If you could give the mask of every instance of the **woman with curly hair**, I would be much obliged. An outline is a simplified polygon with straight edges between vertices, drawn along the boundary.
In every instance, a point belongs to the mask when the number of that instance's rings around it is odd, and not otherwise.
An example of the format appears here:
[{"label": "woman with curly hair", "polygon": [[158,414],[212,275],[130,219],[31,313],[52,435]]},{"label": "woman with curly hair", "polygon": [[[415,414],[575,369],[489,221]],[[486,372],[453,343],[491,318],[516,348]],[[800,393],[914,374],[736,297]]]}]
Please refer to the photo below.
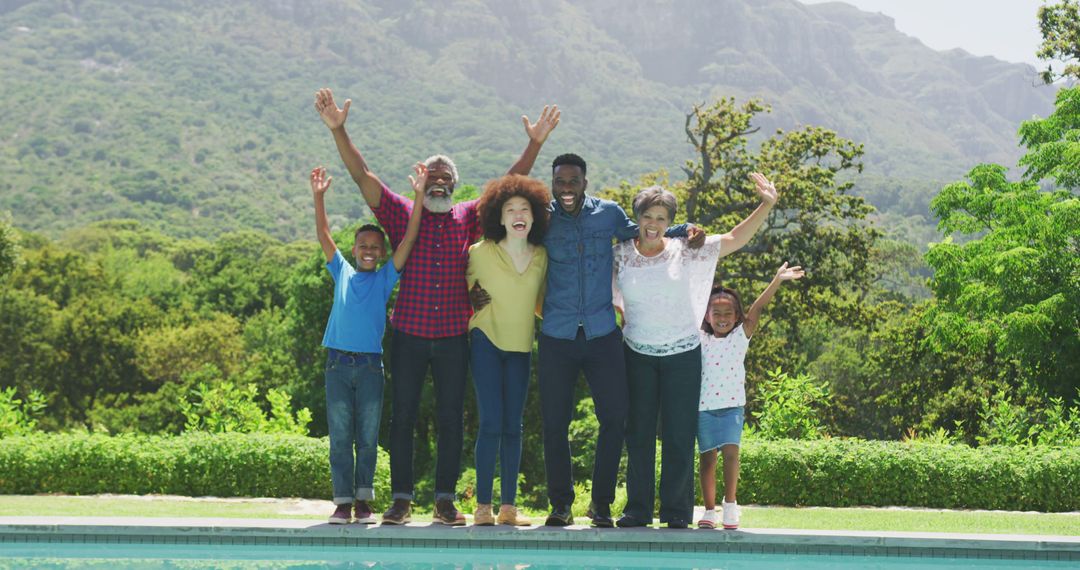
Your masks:
[{"label": "woman with curly hair", "polygon": [[[470,247],[467,274],[468,287],[485,289],[491,300],[474,313],[469,323],[471,361],[478,406],[479,428],[475,449],[478,504],[474,516],[475,525],[507,524],[528,526],[532,522],[517,512],[515,502],[522,446],[522,421],[530,373],[530,355],[533,348],[536,310],[541,304],[548,261],[546,250],[541,244],[548,225],[550,193],[545,183],[520,175],[508,175],[489,182],[477,206],[484,239]],[[496,454],[500,459],[501,505],[496,519],[491,510]]]}]

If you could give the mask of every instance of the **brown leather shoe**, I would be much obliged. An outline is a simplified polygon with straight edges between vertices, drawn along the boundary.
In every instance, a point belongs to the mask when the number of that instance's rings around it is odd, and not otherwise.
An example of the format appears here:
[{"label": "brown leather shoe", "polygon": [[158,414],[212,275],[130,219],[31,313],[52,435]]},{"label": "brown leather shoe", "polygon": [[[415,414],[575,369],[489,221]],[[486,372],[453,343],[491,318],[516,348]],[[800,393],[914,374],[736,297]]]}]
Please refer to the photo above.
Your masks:
[{"label": "brown leather shoe", "polygon": [[521,515],[515,506],[503,504],[500,507],[497,518],[497,523],[501,525],[532,526],[532,521],[527,517]]},{"label": "brown leather shoe", "polygon": [[492,511],[492,504],[478,504],[474,512],[473,519],[473,524],[477,526],[490,526],[495,524],[495,518]]},{"label": "brown leather shoe", "polygon": [[402,525],[411,522],[411,501],[407,499],[394,499],[392,506],[382,515],[382,524]]},{"label": "brown leather shoe", "polygon": [[452,500],[448,499],[440,499],[435,502],[434,520],[443,524],[454,526],[466,525],[466,520],[465,515],[456,509]]}]

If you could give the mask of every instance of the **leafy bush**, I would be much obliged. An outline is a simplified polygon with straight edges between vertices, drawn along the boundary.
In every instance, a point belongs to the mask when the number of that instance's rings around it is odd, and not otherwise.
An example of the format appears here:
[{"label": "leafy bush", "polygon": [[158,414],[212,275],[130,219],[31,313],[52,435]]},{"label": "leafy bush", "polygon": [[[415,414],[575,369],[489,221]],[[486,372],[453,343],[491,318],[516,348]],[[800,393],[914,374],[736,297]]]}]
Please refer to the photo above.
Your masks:
[{"label": "leafy bush", "polygon": [[991,446],[974,447],[914,442],[894,442],[829,439],[816,441],[745,441],[741,453],[740,501],[745,503],[828,506],[917,506],[935,508],[971,508],[1008,510],[1073,511],[1080,508],[1080,451],[1077,447]]},{"label": "leafy bush", "polygon": [[[306,436],[312,417],[308,408],[302,408],[293,415],[290,395],[272,388],[268,390],[266,398],[270,405],[270,414],[266,414],[256,400],[259,390],[254,383],[241,388],[227,381],[210,386],[203,382],[199,383],[190,400],[180,401],[180,409],[186,419],[185,432],[193,431],[255,433],[287,433]],[[213,375],[216,371],[211,365],[206,365],[207,373]]]},{"label": "leafy bush", "polygon": [[16,398],[16,389],[12,387],[0,389],[0,438],[16,435],[25,435],[33,432],[37,424],[37,418],[45,408],[46,399],[39,391],[31,391],[25,400]]},{"label": "leafy bush", "polygon": [[[1080,447],[991,446],[974,447],[925,443],[827,439],[814,441],[743,441],[739,502],[799,506],[907,506],[1050,511],[1080,511]],[[0,494],[68,493],[73,494],[116,493],[331,498],[327,439],[291,435],[190,433],[174,437],[121,435],[41,434],[0,438]],[[376,498],[385,502],[390,496],[388,457],[381,448],[375,482]],[[588,481],[576,484],[575,512],[583,514],[588,504]],[[467,470],[461,487],[463,504],[471,505],[474,474]],[[618,490],[613,512],[618,513],[625,500],[625,490]]]},{"label": "leafy bush", "polygon": [[765,439],[781,439],[785,438],[816,439],[825,435],[825,429],[822,422],[822,409],[828,406],[829,390],[826,384],[807,374],[800,374],[793,377],[778,368],[768,372],[768,379],[764,381],[759,389],[760,409],[757,416],[755,435]]},{"label": "leafy bush", "polygon": [[[332,498],[329,468],[329,447],[327,439],[283,434],[222,434],[189,433],[172,437],[127,435],[113,436],[94,434],[38,434],[0,439],[0,494],[66,493],[71,494],[122,493],[141,494],[175,494],[193,496],[243,496]],[[387,502],[390,494],[388,455],[380,447],[375,484],[376,497]]]}]

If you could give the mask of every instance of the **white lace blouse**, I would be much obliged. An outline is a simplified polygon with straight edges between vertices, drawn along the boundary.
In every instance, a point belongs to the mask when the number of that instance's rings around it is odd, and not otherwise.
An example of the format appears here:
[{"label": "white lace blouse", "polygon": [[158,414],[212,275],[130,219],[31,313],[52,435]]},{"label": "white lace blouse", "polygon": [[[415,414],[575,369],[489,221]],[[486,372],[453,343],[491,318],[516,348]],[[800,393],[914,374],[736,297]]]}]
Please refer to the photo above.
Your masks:
[{"label": "white lace blouse", "polygon": [[719,234],[706,237],[705,245],[696,250],[688,247],[686,238],[669,238],[662,253],[652,257],[643,256],[637,251],[633,239],[614,245],[613,301],[623,312],[625,321],[623,331],[625,343],[635,352],[652,356],[667,356],[691,350],[701,344],[698,332],[704,316],[720,252],[721,240]]}]

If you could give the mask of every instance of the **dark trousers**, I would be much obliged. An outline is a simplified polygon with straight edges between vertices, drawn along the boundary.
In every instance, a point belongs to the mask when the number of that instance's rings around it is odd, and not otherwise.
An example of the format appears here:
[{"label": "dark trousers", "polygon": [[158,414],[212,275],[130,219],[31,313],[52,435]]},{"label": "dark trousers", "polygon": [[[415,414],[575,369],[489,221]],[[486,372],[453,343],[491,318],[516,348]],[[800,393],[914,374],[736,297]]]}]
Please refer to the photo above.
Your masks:
[{"label": "dark trousers", "polygon": [[574,340],[558,339],[541,334],[539,340],[538,380],[542,414],[545,463],[549,500],[553,506],[570,506],[574,500],[568,429],[575,406],[574,393],[578,375],[583,370],[591,391],[599,428],[592,479],[592,500],[599,504],[609,504],[614,501],[616,480],[621,456],[627,414],[629,405],[623,355],[621,330],[617,329],[605,336],[587,340],[580,327]]},{"label": "dark trousers", "polygon": [[428,339],[394,330],[391,343],[391,392],[392,398],[390,440],[391,486],[393,499],[413,499],[414,483],[413,465],[415,428],[423,384],[429,365],[434,379],[437,431],[438,429],[435,487],[435,499],[454,498],[460,472],[463,441],[463,412],[469,354],[467,338],[464,334],[447,338]]},{"label": "dark trousers", "polygon": [[628,461],[627,482],[628,502],[623,512],[643,521],[652,521],[655,495],[655,469],[657,417],[660,417],[662,446],[660,488],[660,522],[682,521],[689,523],[692,519],[694,499],[694,447],[697,430],[701,377],[701,348],[669,356],[646,356],[625,347],[625,358],[629,389],[630,412],[628,417],[626,438]]}]

